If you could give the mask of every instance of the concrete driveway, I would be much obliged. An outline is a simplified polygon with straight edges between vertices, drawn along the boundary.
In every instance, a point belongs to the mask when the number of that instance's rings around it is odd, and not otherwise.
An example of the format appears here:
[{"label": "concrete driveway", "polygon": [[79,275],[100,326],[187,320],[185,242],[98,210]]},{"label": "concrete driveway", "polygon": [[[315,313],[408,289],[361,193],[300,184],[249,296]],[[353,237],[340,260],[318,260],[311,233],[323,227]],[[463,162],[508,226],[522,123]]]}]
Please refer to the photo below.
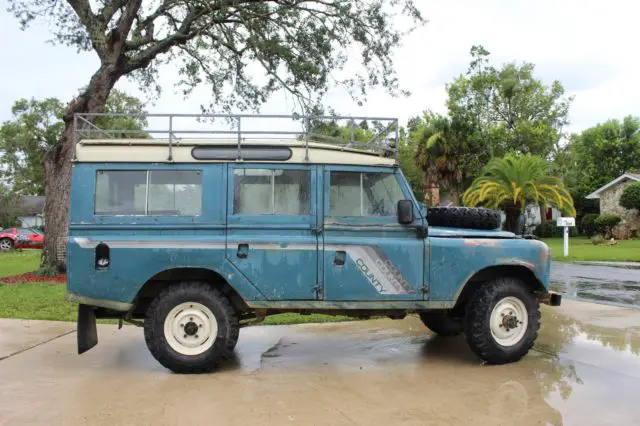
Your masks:
[{"label": "concrete driveway", "polygon": [[444,339],[432,336],[416,318],[318,325],[243,328],[235,357],[212,375],[182,376],[169,373],[153,360],[146,349],[140,328],[99,325],[100,345],[82,356],[76,355],[73,324],[11,320],[0,320],[0,415],[0,424],[94,424],[327,425],[430,425],[434,424],[513,425],[545,424],[564,425],[640,424],[640,406],[637,391],[640,387],[640,311],[568,300],[561,309],[544,308],[543,325],[535,350],[518,363],[501,366],[484,366],[470,353],[463,338]]}]

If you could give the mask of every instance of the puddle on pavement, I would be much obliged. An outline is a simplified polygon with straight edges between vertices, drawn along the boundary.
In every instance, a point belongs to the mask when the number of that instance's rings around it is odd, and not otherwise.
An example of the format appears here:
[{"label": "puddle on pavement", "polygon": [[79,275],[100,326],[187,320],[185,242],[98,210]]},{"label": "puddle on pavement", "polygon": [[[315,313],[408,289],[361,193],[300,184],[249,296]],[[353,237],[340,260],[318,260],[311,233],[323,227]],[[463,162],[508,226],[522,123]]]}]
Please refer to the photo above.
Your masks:
[{"label": "puddle on pavement", "polygon": [[595,301],[620,304],[632,307],[640,307],[640,270],[602,266],[585,265],[553,262],[551,274],[552,278],[551,289],[564,294],[571,298],[589,301]]},{"label": "puddle on pavement", "polygon": [[[125,418],[130,423],[196,424],[216,418],[216,424],[334,424],[391,425],[454,424],[511,425],[548,424],[553,425],[640,424],[637,390],[640,384],[640,328],[637,321],[624,328],[610,328],[580,322],[556,309],[545,307],[539,337],[533,351],[520,362],[499,366],[483,365],[470,351],[463,337],[442,338],[431,335],[415,316],[401,321],[379,320],[323,325],[252,327],[243,329],[233,358],[222,365],[217,374],[197,376],[174,375],[159,367],[147,352],[138,330],[102,332],[100,345],[81,358],[71,350],[26,352],[23,362],[36,369],[19,368],[20,357],[0,362],[0,395],[0,412],[27,423],[31,414],[46,412],[51,423],[82,424],[89,418],[108,425]],[[599,309],[600,322],[612,317],[611,309]]]}]

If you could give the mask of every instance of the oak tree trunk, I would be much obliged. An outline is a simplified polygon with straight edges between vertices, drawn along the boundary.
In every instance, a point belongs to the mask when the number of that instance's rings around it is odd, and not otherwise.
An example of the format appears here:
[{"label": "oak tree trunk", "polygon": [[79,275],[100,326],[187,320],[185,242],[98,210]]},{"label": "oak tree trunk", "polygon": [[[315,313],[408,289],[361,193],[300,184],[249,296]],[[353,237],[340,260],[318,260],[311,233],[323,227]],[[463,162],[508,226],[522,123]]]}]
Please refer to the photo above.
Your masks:
[{"label": "oak tree trunk", "polygon": [[63,133],[57,145],[45,155],[44,161],[45,177],[45,240],[41,266],[51,266],[61,271],[65,270],[66,258],[66,240],[68,233],[68,226],[71,183],[71,173],[75,149],[74,128],[73,114],[103,112],[110,92],[119,76],[113,67],[107,67],[103,65],[92,77],[89,86],[67,106],[63,119],[65,125]]}]

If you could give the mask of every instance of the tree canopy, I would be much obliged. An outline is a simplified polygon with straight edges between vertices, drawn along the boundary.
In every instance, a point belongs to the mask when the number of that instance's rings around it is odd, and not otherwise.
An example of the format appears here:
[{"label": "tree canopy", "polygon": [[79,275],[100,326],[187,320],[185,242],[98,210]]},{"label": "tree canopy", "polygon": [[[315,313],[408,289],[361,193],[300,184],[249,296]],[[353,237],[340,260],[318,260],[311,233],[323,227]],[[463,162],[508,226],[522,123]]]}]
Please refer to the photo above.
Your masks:
[{"label": "tree canopy", "polygon": [[579,134],[573,136],[567,148],[566,169],[565,180],[576,196],[581,198],[612,180],[627,172],[640,170],[640,117],[627,116],[622,120],[613,119],[584,130]]},{"label": "tree canopy", "polygon": [[546,85],[534,75],[535,67],[532,63],[509,63],[497,68],[489,63],[490,53],[481,46],[473,46],[471,50],[472,61],[466,74],[460,76],[447,86],[448,97],[447,104],[450,117],[459,122],[467,123],[468,127],[474,129],[467,143],[483,145],[486,153],[484,157],[485,162],[492,156],[500,157],[507,153],[524,154],[528,153],[548,158],[555,148],[563,135],[563,128],[568,122],[568,110],[573,98],[564,96],[565,90],[559,81],[553,81],[550,85]]}]

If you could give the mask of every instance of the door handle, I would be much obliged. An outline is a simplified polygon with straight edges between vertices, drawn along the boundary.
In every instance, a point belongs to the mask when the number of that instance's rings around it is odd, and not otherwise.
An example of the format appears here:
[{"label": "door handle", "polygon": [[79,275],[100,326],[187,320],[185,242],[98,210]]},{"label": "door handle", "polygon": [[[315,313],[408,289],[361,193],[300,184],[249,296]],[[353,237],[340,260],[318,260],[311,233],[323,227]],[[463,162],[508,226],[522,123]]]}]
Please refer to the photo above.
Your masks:
[{"label": "door handle", "polygon": [[237,253],[237,257],[242,259],[247,258],[248,254],[249,247],[248,244],[239,244],[238,246]]},{"label": "door handle", "polygon": [[346,256],[346,252],[344,251],[336,251],[336,253],[334,259],[334,265],[339,266],[343,266],[345,263]]}]

